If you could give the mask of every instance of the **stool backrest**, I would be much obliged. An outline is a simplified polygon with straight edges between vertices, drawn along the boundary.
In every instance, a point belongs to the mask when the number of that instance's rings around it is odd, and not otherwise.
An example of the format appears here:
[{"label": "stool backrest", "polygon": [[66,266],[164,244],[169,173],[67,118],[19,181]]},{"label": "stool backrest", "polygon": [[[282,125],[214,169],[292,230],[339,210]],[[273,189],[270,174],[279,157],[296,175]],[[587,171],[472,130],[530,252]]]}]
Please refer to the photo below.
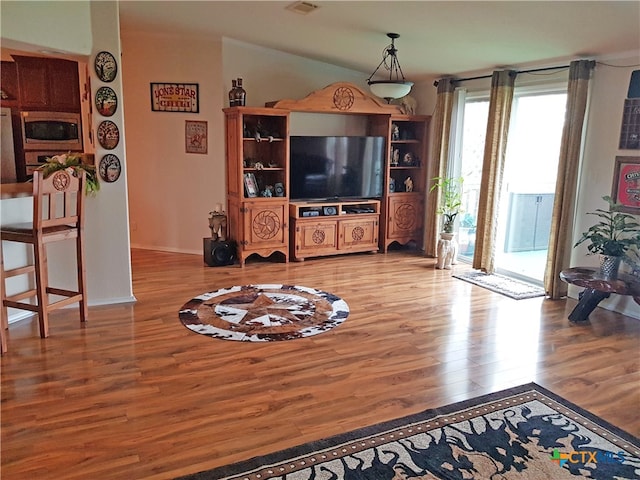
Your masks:
[{"label": "stool backrest", "polygon": [[45,179],[41,171],[35,170],[33,176],[33,195],[34,199],[33,220],[34,229],[39,230],[46,227],[63,226],[70,226],[78,228],[82,228],[84,221],[84,205],[86,173],[81,170],[76,174],[70,169],[55,171]]}]

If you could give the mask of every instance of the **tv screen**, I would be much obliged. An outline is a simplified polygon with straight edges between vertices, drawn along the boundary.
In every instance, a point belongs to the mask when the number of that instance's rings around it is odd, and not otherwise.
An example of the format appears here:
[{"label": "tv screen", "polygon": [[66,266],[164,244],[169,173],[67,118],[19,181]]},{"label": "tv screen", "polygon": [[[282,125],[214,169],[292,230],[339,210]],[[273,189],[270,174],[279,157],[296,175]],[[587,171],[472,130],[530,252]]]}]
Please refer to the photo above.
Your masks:
[{"label": "tv screen", "polygon": [[385,136],[290,136],[290,195],[292,200],[313,200],[334,199],[377,198],[382,197],[385,149]]}]

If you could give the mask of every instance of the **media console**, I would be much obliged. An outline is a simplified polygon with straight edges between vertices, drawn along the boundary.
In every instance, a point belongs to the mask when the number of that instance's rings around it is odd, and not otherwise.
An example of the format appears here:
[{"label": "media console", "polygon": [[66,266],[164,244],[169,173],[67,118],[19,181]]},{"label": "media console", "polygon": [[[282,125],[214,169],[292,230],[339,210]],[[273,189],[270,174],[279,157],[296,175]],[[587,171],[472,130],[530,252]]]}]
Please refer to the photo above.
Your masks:
[{"label": "media console", "polygon": [[[267,258],[276,253],[288,260],[290,256],[298,260],[313,256],[364,251],[386,251],[391,244],[434,244],[435,215],[425,215],[425,211],[435,211],[435,197],[427,197],[427,179],[436,175],[428,158],[429,115],[404,115],[399,105],[388,104],[348,82],[337,82],[312,93],[300,100],[280,100],[268,103],[263,107],[225,107],[225,142],[227,206],[229,238],[237,243],[237,257],[241,266],[252,254]],[[291,167],[290,116],[292,112],[300,113],[356,115],[357,135],[368,137],[385,137],[384,165],[381,171],[383,183],[380,200],[347,201],[343,198],[332,198],[325,202],[297,202],[290,199],[311,196],[296,191],[299,180],[293,176]],[[317,195],[339,195],[339,191]],[[425,231],[431,236],[424,241],[423,235]]]},{"label": "media console", "polygon": [[354,200],[352,201],[332,201],[320,202],[316,201],[306,202],[298,201],[289,203],[291,256],[297,261],[303,261],[305,258],[359,252],[378,252],[378,240],[380,209],[380,200]]}]

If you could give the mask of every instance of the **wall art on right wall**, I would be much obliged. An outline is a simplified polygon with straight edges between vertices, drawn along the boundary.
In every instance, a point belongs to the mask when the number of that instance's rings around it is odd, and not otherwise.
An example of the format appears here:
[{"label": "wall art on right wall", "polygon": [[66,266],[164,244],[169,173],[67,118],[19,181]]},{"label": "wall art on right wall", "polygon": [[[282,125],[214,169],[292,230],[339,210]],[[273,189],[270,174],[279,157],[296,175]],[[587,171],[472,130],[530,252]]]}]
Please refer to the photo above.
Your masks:
[{"label": "wall art on right wall", "polygon": [[617,156],[615,166],[611,197],[618,206],[616,210],[627,213],[640,215],[640,157],[622,156]]},{"label": "wall art on right wall", "polygon": [[631,75],[627,97],[625,100],[622,120],[619,149],[640,149],[640,70],[634,70]]}]

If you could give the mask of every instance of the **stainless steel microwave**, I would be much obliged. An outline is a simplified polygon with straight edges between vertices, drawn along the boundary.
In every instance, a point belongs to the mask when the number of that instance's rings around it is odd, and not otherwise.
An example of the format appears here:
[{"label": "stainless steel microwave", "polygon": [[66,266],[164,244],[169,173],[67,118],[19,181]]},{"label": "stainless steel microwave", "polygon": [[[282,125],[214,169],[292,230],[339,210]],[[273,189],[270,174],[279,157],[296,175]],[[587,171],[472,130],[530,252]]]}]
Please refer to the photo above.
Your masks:
[{"label": "stainless steel microwave", "polygon": [[25,151],[34,150],[83,151],[81,115],[78,113],[58,112],[24,111],[21,114],[23,145]]}]

